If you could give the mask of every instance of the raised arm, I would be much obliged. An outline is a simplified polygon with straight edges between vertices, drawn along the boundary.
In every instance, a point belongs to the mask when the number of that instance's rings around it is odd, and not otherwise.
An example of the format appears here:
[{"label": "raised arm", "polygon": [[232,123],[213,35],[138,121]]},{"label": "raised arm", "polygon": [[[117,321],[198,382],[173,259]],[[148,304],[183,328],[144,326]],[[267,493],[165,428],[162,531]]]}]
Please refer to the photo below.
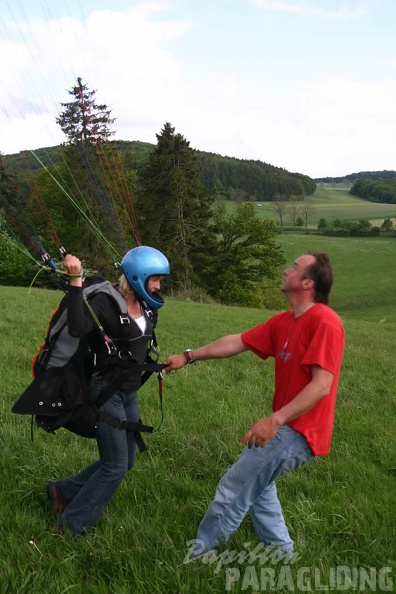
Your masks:
[{"label": "raised arm", "polygon": [[67,322],[70,335],[74,337],[82,337],[89,333],[94,327],[94,323],[91,315],[87,315],[83,302],[82,281],[82,268],[81,261],[76,257],[71,254],[67,254],[64,259],[63,266],[70,275],[68,298],[68,313]]}]

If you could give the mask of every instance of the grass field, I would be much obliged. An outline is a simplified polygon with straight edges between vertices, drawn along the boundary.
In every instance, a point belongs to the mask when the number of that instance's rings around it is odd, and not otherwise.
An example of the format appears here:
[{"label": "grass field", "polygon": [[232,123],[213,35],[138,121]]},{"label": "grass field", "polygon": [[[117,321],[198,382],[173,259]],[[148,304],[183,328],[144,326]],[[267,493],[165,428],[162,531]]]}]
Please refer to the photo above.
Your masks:
[{"label": "grass field", "polygon": [[[202,362],[164,378],[165,421],[161,429],[148,438],[149,452],[138,456],[137,463],[126,478],[98,526],[78,541],[56,534],[45,491],[46,481],[73,473],[96,458],[94,443],[61,430],[52,436],[36,429],[31,443],[29,418],[12,415],[10,407],[29,382],[30,359],[43,338],[48,318],[60,297],[59,292],[0,287],[1,329],[0,359],[1,413],[2,422],[0,463],[3,486],[0,492],[0,594],[75,594],[214,594],[226,592],[371,592],[396,591],[394,567],[395,545],[395,367],[393,354],[396,326],[396,303],[395,280],[396,240],[331,238],[285,235],[280,237],[288,262],[307,249],[326,249],[335,263],[336,279],[332,304],[344,320],[347,342],[338,398],[334,439],[331,454],[279,479],[278,490],[288,525],[298,548],[295,562],[289,565],[258,557],[249,561],[245,555],[258,545],[248,517],[227,546],[238,558],[224,557],[188,563],[188,541],[195,538],[196,528],[212,498],[218,479],[242,451],[238,440],[253,421],[270,412],[273,366],[247,353],[229,360]],[[247,328],[267,319],[272,312],[168,300],[161,312],[157,335],[165,356]],[[160,417],[156,381],[152,378],[142,391],[140,399],[144,422],[158,424]]]},{"label": "grass field", "polygon": [[[381,224],[384,218],[396,218],[396,205],[388,204],[381,204],[368,201],[349,194],[349,186],[344,184],[319,184],[314,194],[306,199],[313,203],[315,210],[309,220],[309,227],[316,227],[320,218],[324,218],[329,221],[336,219],[349,220],[369,219],[377,222],[374,224]],[[261,217],[277,220],[279,218],[273,210],[273,205],[270,201],[257,203],[257,211]],[[235,211],[236,207],[236,203],[226,201],[229,212]],[[290,225],[290,221],[285,217],[284,225]]]},{"label": "grass field", "polygon": [[396,322],[396,295],[395,282],[396,238],[390,237],[349,238],[343,237],[329,237],[318,235],[283,234],[278,237],[288,261],[292,261],[297,255],[309,251],[322,250],[328,253],[333,263],[335,280],[331,298],[331,303],[336,310],[342,312],[346,318],[357,318],[375,321],[382,323]]}]

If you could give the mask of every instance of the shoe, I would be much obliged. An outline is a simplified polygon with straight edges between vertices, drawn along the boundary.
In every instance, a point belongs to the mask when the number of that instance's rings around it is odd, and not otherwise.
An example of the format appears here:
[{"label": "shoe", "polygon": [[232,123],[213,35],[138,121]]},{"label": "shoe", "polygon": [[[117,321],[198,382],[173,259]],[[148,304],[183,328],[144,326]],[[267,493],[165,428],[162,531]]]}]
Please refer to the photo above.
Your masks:
[{"label": "shoe", "polygon": [[54,533],[61,536],[65,536],[66,533],[62,526],[58,524],[56,524],[53,529]]},{"label": "shoe", "polygon": [[50,500],[52,504],[52,510],[54,513],[58,513],[62,511],[63,507],[58,495],[56,488],[56,482],[54,481],[50,481],[47,486],[47,495]]}]

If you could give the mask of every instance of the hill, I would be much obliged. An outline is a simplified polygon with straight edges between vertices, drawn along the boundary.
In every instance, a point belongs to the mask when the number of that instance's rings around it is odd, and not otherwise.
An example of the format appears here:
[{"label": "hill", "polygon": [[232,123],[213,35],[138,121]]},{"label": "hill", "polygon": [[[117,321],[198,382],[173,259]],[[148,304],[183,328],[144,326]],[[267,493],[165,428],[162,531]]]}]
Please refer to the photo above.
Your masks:
[{"label": "hill", "polygon": [[342,177],[328,177],[316,178],[313,180],[317,183],[339,183],[347,181],[353,182],[360,179],[387,180],[396,178],[396,171],[388,170],[384,170],[382,171],[365,171],[356,173],[352,173]]},{"label": "hill", "polygon": [[[258,201],[273,200],[280,196],[303,195],[310,195],[316,190],[316,184],[310,177],[300,173],[292,173],[283,168],[274,166],[258,160],[245,160],[196,150],[197,154],[202,166],[202,182],[214,195],[233,200],[254,200]],[[4,163],[8,170],[16,175],[22,170],[33,173],[41,169],[41,165],[34,155],[36,155],[45,166],[56,164],[62,159],[61,146],[55,146],[3,156]],[[136,169],[139,173],[144,167],[155,145],[138,141],[116,141],[116,145],[123,156],[126,170]]]}]

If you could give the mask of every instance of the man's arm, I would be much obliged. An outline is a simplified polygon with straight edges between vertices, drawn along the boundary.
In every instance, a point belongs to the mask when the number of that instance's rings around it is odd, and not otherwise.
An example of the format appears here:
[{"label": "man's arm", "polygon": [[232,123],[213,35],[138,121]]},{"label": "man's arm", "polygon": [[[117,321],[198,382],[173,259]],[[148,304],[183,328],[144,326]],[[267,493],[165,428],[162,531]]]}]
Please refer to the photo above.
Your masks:
[{"label": "man's arm", "polygon": [[333,374],[317,365],[313,365],[311,368],[312,379],[289,403],[271,415],[261,419],[254,423],[242,438],[240,443],[248,442],[248,447],[257,446],[265,446],[274,437],[281,426],[298,417],[307,412],[317,404],[321,399],[329,394],[333,378]]},{"label": "man's arm", "polygon": [[[204,360],[218,358],[225,358],[233,356],[247,350],[241,339],[241,334],[235,334],[226,336],[206,345],[193,350],[190,354],[194,361]],[[164,370],[165,373],[184,367],[188,362],[184,354],[180,355],[173,355],[167,358],[164,362],[167,366]]]}]

